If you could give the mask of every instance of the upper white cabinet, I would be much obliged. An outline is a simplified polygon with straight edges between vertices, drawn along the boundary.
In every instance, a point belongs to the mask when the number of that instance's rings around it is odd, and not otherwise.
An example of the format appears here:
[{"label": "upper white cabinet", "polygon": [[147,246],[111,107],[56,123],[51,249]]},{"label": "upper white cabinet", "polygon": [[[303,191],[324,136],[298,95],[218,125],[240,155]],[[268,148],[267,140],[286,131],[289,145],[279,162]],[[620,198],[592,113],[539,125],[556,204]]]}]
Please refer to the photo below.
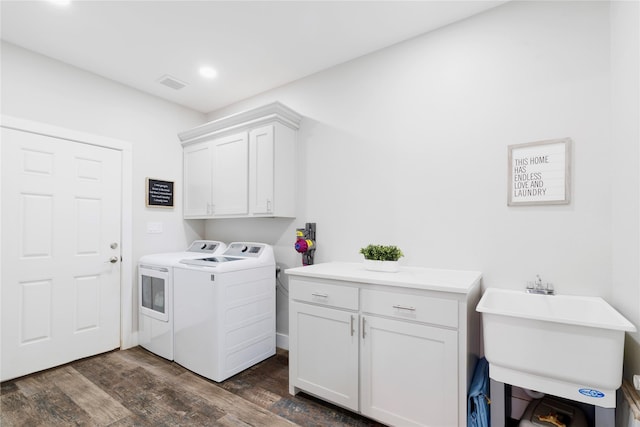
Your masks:
[{"label": "upper white cabinet", "polygon": [[183,202],[185,218],[291,217],[295,217],[296,167],[296,136],[301,116],[280,103],[276,102],[265,106],[220,119],[179,134],[183,147],[184,159],[184,195]]},{"label": "upper white cabinet", "polygon": [[206,141],[184,147],[183,154],[184,181],[183,214],[184,218],[198,218],[210,216],[210,207],[212,191],[212,145]]},{"label": "upper white cabinet", "polygon": [[249,167],[248,160],[249,153],[248,136],[244,132],[212,140],[212,176],[213,182],[212,201],[210,211],[214,216],[243,216],[248,214],[248,171]]},{"label": "upper white cabinet", "polygon": [[255,214],[271,214],[273,209],[273,203],[275,182],[273,178],[276,176],[275,172],[275,156],[274,131],[273,126],[269,125],[251,131],[249,135],[250,151],[252,154],[250,158],[249,173],[249,200],[251,211]]}]

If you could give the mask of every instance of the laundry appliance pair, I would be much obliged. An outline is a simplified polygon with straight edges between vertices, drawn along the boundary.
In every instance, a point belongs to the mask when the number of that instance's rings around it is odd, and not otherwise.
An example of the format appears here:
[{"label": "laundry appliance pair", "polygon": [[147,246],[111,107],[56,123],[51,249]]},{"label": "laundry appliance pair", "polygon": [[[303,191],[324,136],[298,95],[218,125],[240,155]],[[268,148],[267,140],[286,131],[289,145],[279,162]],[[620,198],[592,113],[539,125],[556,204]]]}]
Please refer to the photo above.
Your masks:
[{"label": "laundry appliance pair", "polygon": [[185,252],[146,255],[139,260],[139,343],[144,348],[214,381],[221,381],[275,354],[275,260],[272,247],[266,244],[250,242],[235,242],[228,245],[218,241],[200,240],[193,242]]}]

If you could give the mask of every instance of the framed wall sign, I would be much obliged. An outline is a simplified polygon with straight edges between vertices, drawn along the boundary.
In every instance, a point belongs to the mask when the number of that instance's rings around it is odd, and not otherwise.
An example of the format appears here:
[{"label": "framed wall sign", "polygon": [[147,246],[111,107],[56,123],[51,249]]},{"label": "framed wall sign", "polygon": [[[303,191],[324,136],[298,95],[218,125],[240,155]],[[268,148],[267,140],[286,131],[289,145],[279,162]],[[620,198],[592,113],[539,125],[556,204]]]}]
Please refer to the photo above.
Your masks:
[{"label": "framed wall sign", "polygon": [[508,206],[532,205],[568,204],[570,199],[571,138],[558,139],[513,145],[508,146]]},{"label": "framed wall sign", "polygon": [[174,181],[167,181],[150,178],[146,178],[146,207],[161,207],[172,208],[174,205]]}]

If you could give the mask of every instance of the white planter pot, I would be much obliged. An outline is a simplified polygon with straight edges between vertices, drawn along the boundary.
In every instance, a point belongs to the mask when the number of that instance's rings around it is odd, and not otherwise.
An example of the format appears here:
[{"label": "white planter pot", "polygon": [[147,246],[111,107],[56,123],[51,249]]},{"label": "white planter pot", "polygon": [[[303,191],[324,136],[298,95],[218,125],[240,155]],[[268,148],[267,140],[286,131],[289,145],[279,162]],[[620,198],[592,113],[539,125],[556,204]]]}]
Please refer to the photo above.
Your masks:
[{"label": "white planter pot", "polygon": [[372,260],[364,259],[364,267],[366,270],[384,272],[399,272],[399,261],[388,261]]}]

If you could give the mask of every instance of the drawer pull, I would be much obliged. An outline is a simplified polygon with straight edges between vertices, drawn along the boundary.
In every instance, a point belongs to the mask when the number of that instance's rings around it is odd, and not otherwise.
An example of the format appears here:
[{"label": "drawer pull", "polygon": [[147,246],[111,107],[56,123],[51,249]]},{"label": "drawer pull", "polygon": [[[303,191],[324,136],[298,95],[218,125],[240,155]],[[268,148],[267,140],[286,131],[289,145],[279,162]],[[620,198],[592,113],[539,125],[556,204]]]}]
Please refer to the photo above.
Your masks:
[{"label": "drawer pull", "polygon": [[327,298],[328,298],[328,294],[312,293],[311,295],[316,297]]},{"label": "drawer pull", "polygon": [[393,305],[392,307],[399,310],[415,311],[416,309],[415,307],[399,305]]}]

